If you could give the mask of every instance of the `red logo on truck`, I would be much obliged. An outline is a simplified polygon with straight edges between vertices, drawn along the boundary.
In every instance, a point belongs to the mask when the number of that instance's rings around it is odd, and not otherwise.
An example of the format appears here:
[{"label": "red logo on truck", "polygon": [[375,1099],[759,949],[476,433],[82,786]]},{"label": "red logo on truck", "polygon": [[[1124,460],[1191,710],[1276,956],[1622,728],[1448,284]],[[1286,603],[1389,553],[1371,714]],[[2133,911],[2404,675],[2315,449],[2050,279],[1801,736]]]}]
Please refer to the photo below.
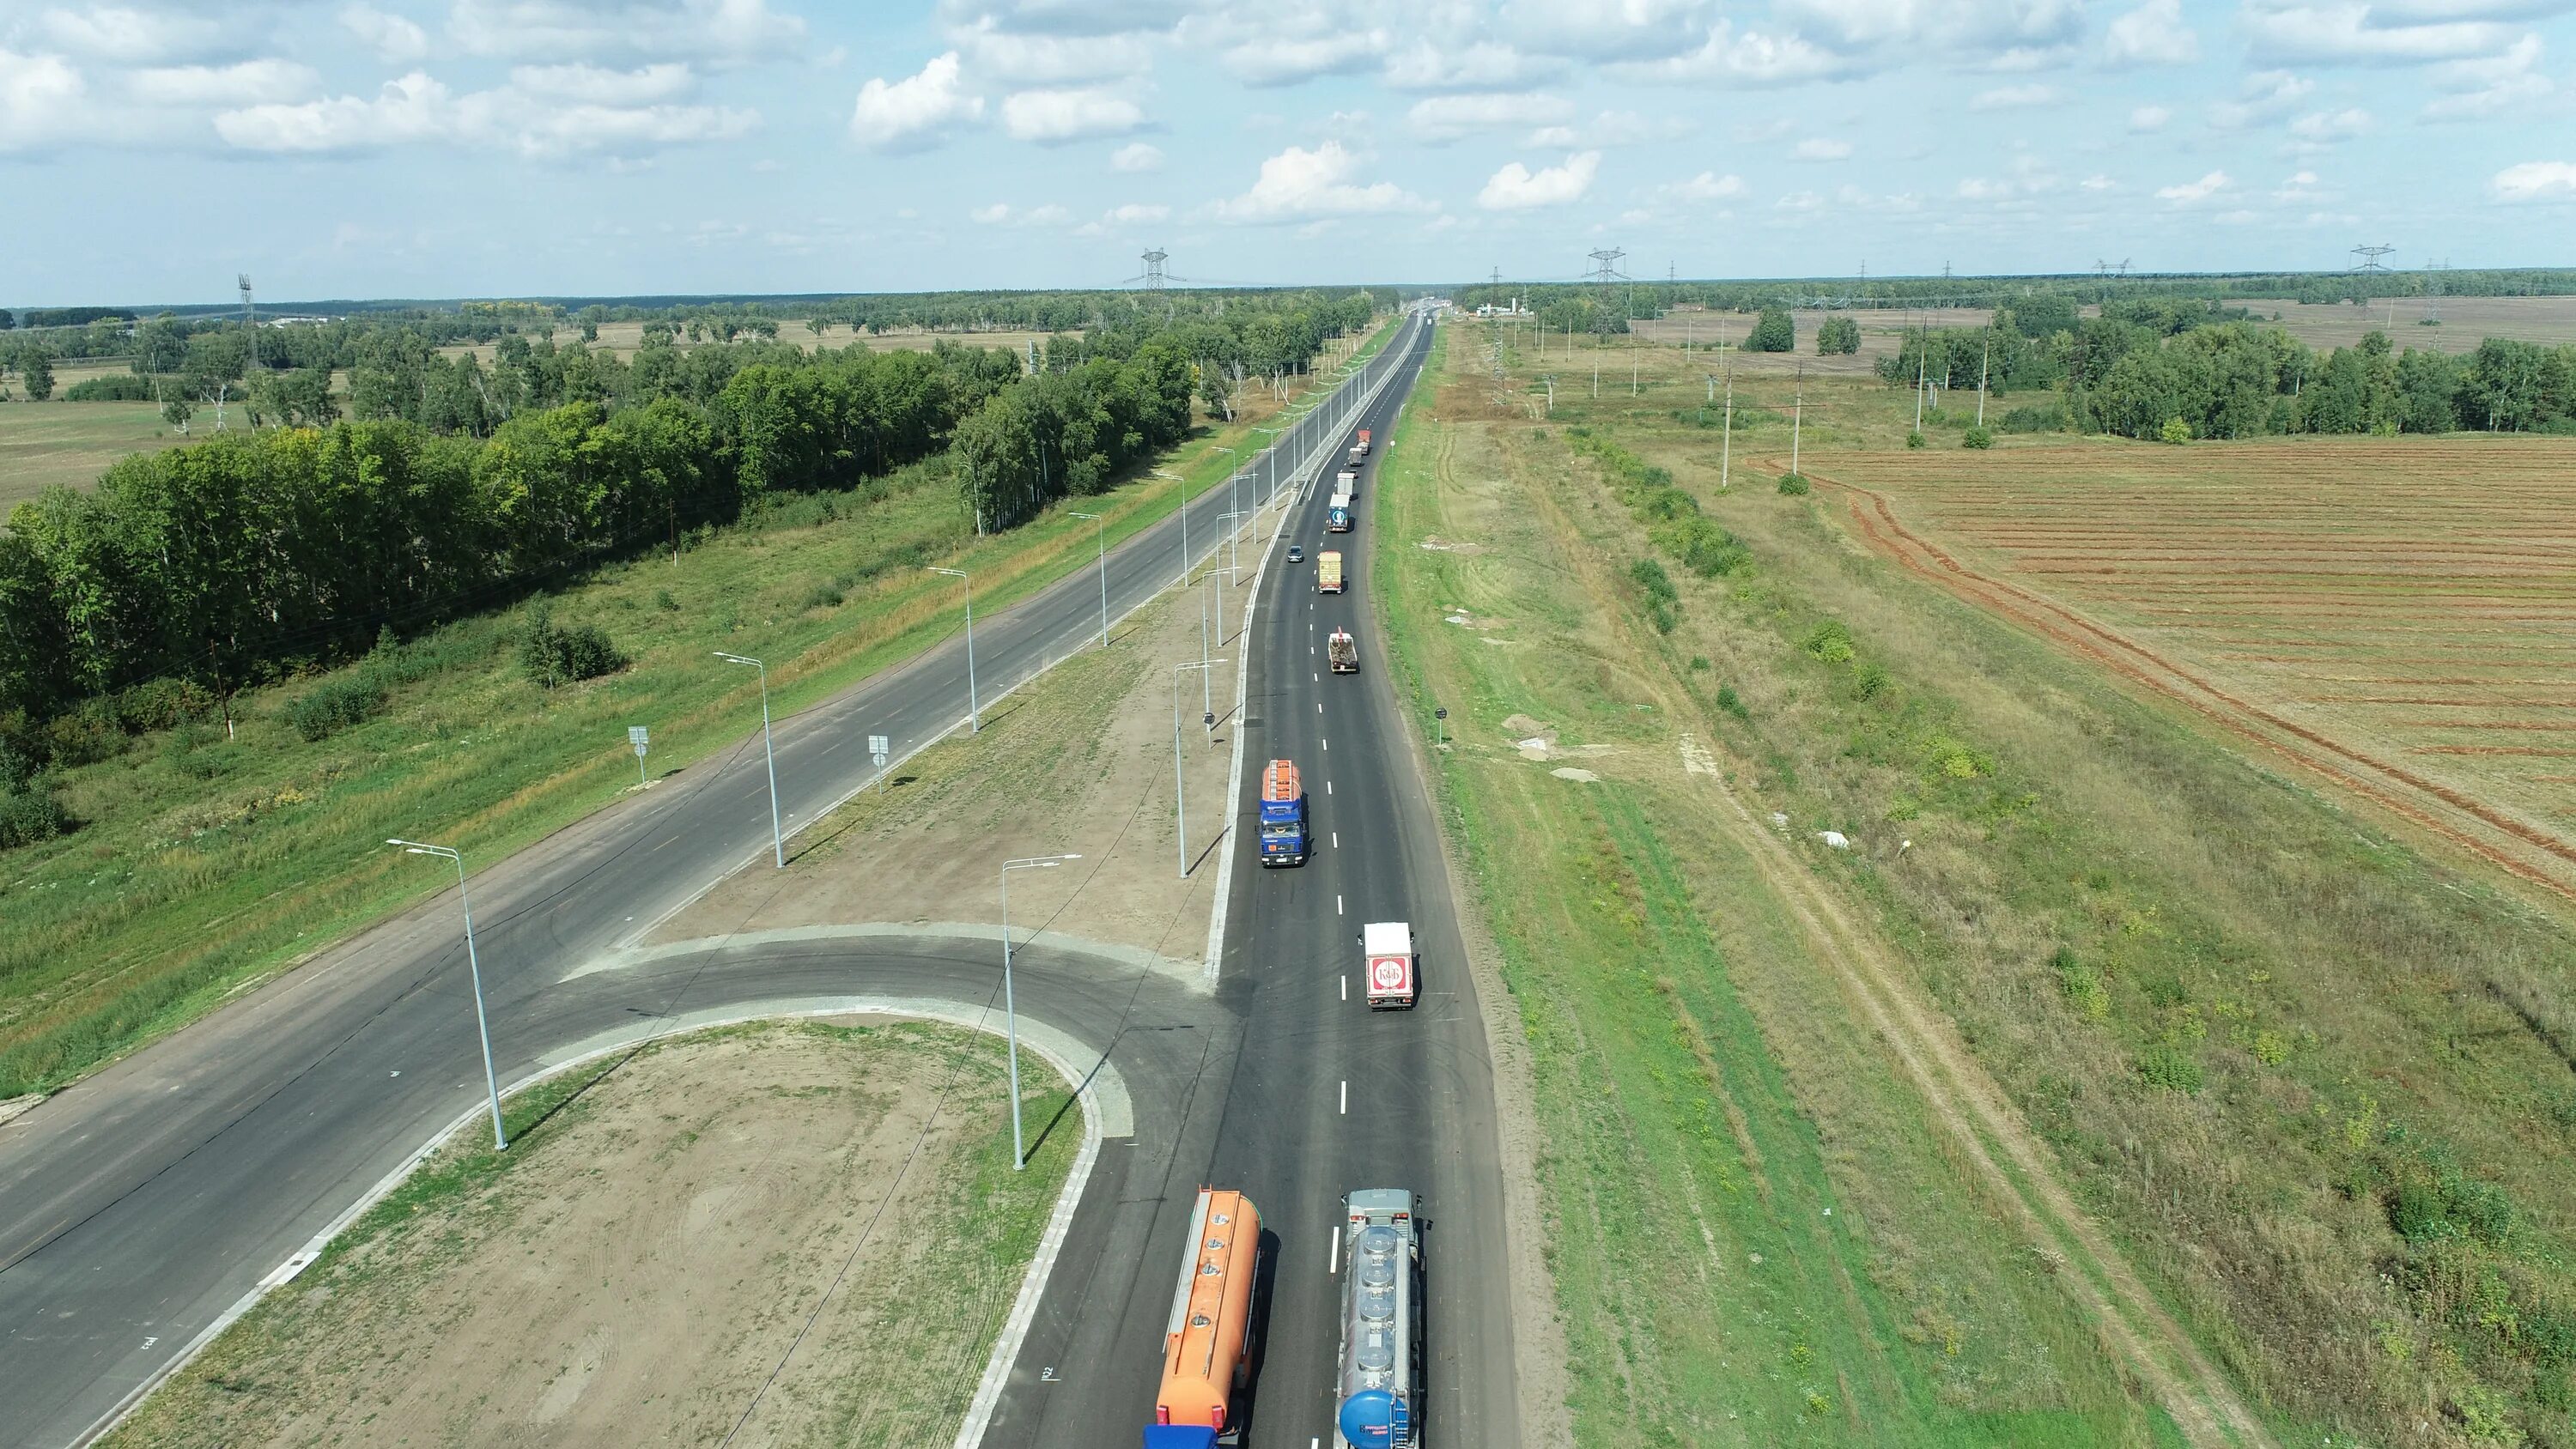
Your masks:
[{"label": "red logo on truck", "polygon": [[1382,992],[1400,991],[1407,986],[1409,978],[1409,960],[1401,956],[1382,956],[1370,958],[1369,969],[1373,989]]}]

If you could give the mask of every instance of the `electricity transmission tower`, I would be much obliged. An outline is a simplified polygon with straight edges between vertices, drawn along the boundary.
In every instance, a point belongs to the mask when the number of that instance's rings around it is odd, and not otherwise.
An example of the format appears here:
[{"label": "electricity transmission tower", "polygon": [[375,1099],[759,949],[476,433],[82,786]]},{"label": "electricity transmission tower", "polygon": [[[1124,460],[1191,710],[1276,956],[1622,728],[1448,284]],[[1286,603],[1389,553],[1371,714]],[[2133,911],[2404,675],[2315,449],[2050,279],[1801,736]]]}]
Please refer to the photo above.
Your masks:
[{"label": "electricity transmission tower", "polygon": [[1142,254],[1142,261],[1145,269],[1140,278],[1130,280],[1141,280],[1146,290],[1157,291],[1165,289],[1168,278],[1164,267],[1169,254],[1159,248],[1152,248]]},{"label": "electricity transmission tower", "polygon": [[1593,250],[1587,255],[1595,264],[1595,269],[1588,275],[1588,279],[1606,285],[1615,281],[1628,280],[1624,273],[1617,271],[1616,263],[1626,255],[1622,249]]},{"label": "electricity transmission tower", "polygon": [[2380,259],[2398,250],[2392,245],[2364,245],[2351,248],[2352,255],[2358,259],[2350,270],[2361,271],[2388,271]]}]

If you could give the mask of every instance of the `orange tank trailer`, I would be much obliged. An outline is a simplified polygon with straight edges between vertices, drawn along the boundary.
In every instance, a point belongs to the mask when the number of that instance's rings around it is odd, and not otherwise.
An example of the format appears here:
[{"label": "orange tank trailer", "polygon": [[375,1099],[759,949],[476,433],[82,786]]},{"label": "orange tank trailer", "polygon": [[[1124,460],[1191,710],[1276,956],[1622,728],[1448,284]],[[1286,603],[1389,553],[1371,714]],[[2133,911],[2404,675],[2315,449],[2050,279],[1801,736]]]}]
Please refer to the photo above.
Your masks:
[{"label": "orange tank trailer", "polygon": [[1233,1442],[1241,1430],[1231,1411],[1246,1376],[1248,1327],[1259,1247],[1260,1225],[1257,1207],[1239,1191],[1201,1188],[1191,1218],[1190,1254],[1184,1264],[1167,1330],[1165,1365],[1155,1411],[1155,1425],[1202,1427],[1214,1431],[1220,1442]]}]

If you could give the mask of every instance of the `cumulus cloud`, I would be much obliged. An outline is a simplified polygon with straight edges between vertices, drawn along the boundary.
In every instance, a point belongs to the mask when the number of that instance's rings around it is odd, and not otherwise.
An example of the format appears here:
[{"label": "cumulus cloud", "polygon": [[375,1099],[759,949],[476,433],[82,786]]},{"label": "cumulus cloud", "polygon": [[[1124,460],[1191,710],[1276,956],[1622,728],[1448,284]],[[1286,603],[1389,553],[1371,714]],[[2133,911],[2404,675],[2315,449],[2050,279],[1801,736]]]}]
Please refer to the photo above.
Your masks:
[{"label": "cumulus cloud", "polygon": [[453,0],[447,21],[447,33],[470,53],[556,63],[571,58],[686,56],[710,65],[795,55],[808,39],[805,20],[773,9],[768,0],[581,0]]},{"label": "cumulus cloud", "polygon": [[1574,113],[1571,104],[1561,98],[1541,93],[1438,95],[1418,101],[1408,110],[1408,124],[1424,140],[1442,144],[1479,131],[1524,126],[1541,126],[1566,120]]},{"label": "cumulus cloud", "polygon": [[1525,55],[1509,45],[1484,40],[1461,47],[1437,46],[1425,38],[1389,56],[1384,73],[1385,84],[1400,90],[1494,90],[1520,88],[1561,72],[1560,62]]},{"label": "cumulus cloud", "polygon": [[1731,199],[1742,195],[1746,188],[1742,177],[1731,173],[1721,176],[1711,171],[1703,171],[1690,179],[1658,188],[1657,195],[1665,199],[1695,202],[1707,202]]},{"label": "cumulus cloud", "polygon": [[1269,223],[1432,209],[1428,203],[1390,182],[1361,183],[1353,179],[1360,159],[1338,141],[1328,140],[1311,150],[1293,145],[1264,161],[1252,186],[1242,195],[1217,203],[1211,210],[1221,220],[1250,223]]},{"label": "cumulus cloud", "polygon": [[427,37],[421,26],[405,17],[376,9],[363,4],[351,4],[340,10],[337,19],[342,28],[387,64],[405,64],[426,57],[429,48]]},{"label": "cumulus cloud", "polygon": [[1586,124],[1545,126],[1532,133],[1530,144],[1547,148],[1586,149],[1673,139],[1690,133],[1690,123],[1671,117],[1651,120],[1638,113],[1603,111]]},{"label": "cumulus cloud", "polygon": [[2576,200],[2576,161],[2535,161],[2516,164],[2497,172],[2492,181],[2493,190],[2499,198],[2507,201]]},{"label": "cumulus cloud", "polygon": [[660,63],[623,71],[579,64],[515,67],[511,72],[512,84],[522,92],[599,105],[637,105],[675,98],[695,89],[696,80],[688,64]]},{"label": "cumulus cloud", "polygon": [[2114,19],[2106,31],[2104,58],[2113,66],[2184,65],[2199,60],[2198,36],[2183,21],[2179,0],[2148,0],[2144,5]]},{"label": "cumulus cloud", "polygon": [[2054,85],[2034,83],[2026,85],[1989,89],[1970,99],[1969,108],[1975,111],[2027,108],[2057,104],[2064,96]]},{"label": "cumulus cloud", "polygon": [[2551,94],[2555,86],[2550,77],[2536,69],[2543,49],[2539,35],[2526,34],[2501,56],[2444,63],[2430,68],[2430,81],[2447,93],[2425,104],[2421,116],[2430,121],[2457,121],[2495,115],[2515,106],[2527,105]]},{"label": "cumulus cloud", "polygon": [[83,57],[129,64],[143,64],[204,56],[222,45],[222,29],[216,22],[200,17],[103,4],[78,11],[61,8],[49,9],[35,19],[32,30],[55,48]]},{"label": "cumulus cloud", "polygon": [[1857,64],[1809,41],[1794,32],[1737,31],[1729,21],[1720,21],[1711,28],[1704,42],[1694,50],[1653,62],[1620,66],[1616,73],[1650,81],[1687,85],[1719,82],[1745,87],[1789,86],[1855,72]]},{"label": "cumulus cloud", "polygon": [[1151,68],[1155,39],[1146,32],[1127,32],[1093,35],[1029,33],[1006,29],[999,18],[985,13],[967,25],[950,28],[949,37],[971,61],[976,74],[1014,84],[1060,85],[1137,75]]},{"label": "cumulus cloud", "polygon": [[1600,152],[1589,151],[1569,156],[1564,164],[1532,171],[1517,160],[1506,164],[1492,175],[1479,193],[1478,205],[1487,210],[1515,210],[1564,205],[1582,198],[1590,189],[1598,170]]},{"label": "cumulus cloud", "polygon": [[1828,138],[1810,138],[1801,141],[1792,150],[1791,159],[1802,162],[1834,162],[1847,159],[1854,153],[1850,143]]},{"label": "cumulus cloud", "polygon": [[850,123],[851,136],[864,146],[883,151],[919,149],[939,143],[952,127],[981,118],[984,107],[983,97],[967,93],[962,87],[959,53],[952,51],[930,60],[920,73],[891,83],[881,78],[872,78],[861,87]]},{"label": "cumulus cloud", "polygon": [[1110,155],[1110,163],[1113,170],[1130,173],[1158,171],[1164,163],[1164,152],[1147,142],[1137,141],[1121,147]]},{"label": "cumulus cloud", "polygon": [[307,66],[281,59],[269,58],[218,66],[155,67],[133,71],[127,78],[127,88],[135,99],[151,106],[236,106],[283,100],[311,94],[320,84],[318,75]]},{"label": "cumulus cloud", "polygon": [[1495,17],[1496,29],[1509,41],[1528,51],[1595,61],[1652,61],[1683,53],[1702,40],[1715,0],[1617,0],[1609,5],[1596,0],[1503,0]]},{"label": "cumulus cloud", "polygon": [[1029,90],[1006,97],[1002,107],[1004,129],[1015,140],[1051,145],[1130,133],[1145,125],[1144,113],[1136,103],[1105,89]]},{"label": "cumulus cloud", "polygon": [[2493,21],[2462,20],[2386,23],[2367,0],[2325,0],[2321,3],[2295,3],[2274,7],[2251,7],[2239,17],[2256,59],[2280,63],[2407,64],[2494,55],[2507,51],[2517,36],[2513,28]]},{"label": "cumulus cloud", "polygon": [[2366,111],[2358,108],[2346,108],[2341,110],[2312,112],[2299,117],[2290,124],[2291,134],[2300,142],[2310,146],[2330,145],[2351,139],[2367,129],[2370,119]]},{"label": "cumulus cloud", "polygon": [[2183,205],[2195,204],[2206,200],[2229,187],[2232,179],[2222,170],[2212,170],[2195,181],[2166,186],[2155,192],[2159,199]]},{"label": "cumulus cloud", "polygon": [[54,138],[59,130],[80,113],[86,85],[79,71],[59,56],[22,54],[0,47],[0,153],[31,149]]},{"label": "cumulus cloud", "polygon": [[1046,204],[1024,210],[1013,207],[1006,203],[996,203],[969,211],[970,218],[979,224],[1032,227],[1057,226],[1070,220],[1070,213],[1060,205]]},{"label": "cumulus cloud", "polygon": [[1302,38],[1255,37],[1224,50],[1219,59],[1227,71],[1246,84],[1258,87],[1293,85],[1319,76],[1355,70],[1376,59],[1385,49],[1389,39],[1384,31],[1338,30],[1326,34]]},{"label": "cumulus cloud", "polygon": [[2161,129],[2171,118],[2170,109],[2160,105],[2145,105],[2133,109],[2129,116],[2129,130],[2139,133],[2149,133]]},{"label": "cumulus cloud", "polygon": [[1105,220],[1113,223],[1130,225],[1147,222],[1162,222],[1169,217],[1169,207],[1157,204],[1131,204],[1120,205],[1105,214]]},{"label": "cumulus cloud", "polygon": [[2315,88],[2312,82],[2281,69],[2253,74],[2242,81],[2239,100],[2212,104],[2209,113],[2210,125],[2221,130],[2233,130],[2283,117]]},{"label": "cumulus cloud", "polygon": [[534,159],[582,154],[639,155],[671,146],[736,140],[758,127],[757,112],[705,105],[611,105],[531,93],[513,86],[462,95],[416,70],[384,85],[374,97],[338,96],[296,104],[270,103],[223,111],[214,118],[217,135],[237,149],[279,153],[351,153],[429,142],[509,150]]},{"label": "cumulus cloud", "polygon": [[2048,52],[2071,47],[2081,36],[2082,12],[2077,0],[1783,0],[1779,13],[1802,24],[1799,29],[1830,48],[1847,53],[1908,51],[1987,52],[2015,49]]}]

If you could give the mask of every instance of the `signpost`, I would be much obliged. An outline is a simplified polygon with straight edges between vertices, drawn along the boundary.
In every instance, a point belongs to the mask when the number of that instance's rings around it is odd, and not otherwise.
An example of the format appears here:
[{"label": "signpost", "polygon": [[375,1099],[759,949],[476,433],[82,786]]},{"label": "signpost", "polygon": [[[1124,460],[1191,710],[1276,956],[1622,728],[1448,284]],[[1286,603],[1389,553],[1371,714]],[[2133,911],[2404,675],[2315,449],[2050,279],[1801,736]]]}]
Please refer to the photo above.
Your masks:
[{"label": "signpost", "polygon": [[873,734],[868,737],[868,748],[875,768],[878,773],[880,796],[884,787],[884,775],[890,752],[888,736],[878,734]]},{"label": "signpost", "polygon": [[630,726],[628,732],[629,742],[638,761],[639,775],[639,785],[649,787],[649,778],[646,773],[645,760],[648,750],[648,731],[646,726]]},{"label": "signpost", "polygon": [[1436,745],[1445,749],[1445,720],[1448,713],[1444,706],[1435,710]]}]

